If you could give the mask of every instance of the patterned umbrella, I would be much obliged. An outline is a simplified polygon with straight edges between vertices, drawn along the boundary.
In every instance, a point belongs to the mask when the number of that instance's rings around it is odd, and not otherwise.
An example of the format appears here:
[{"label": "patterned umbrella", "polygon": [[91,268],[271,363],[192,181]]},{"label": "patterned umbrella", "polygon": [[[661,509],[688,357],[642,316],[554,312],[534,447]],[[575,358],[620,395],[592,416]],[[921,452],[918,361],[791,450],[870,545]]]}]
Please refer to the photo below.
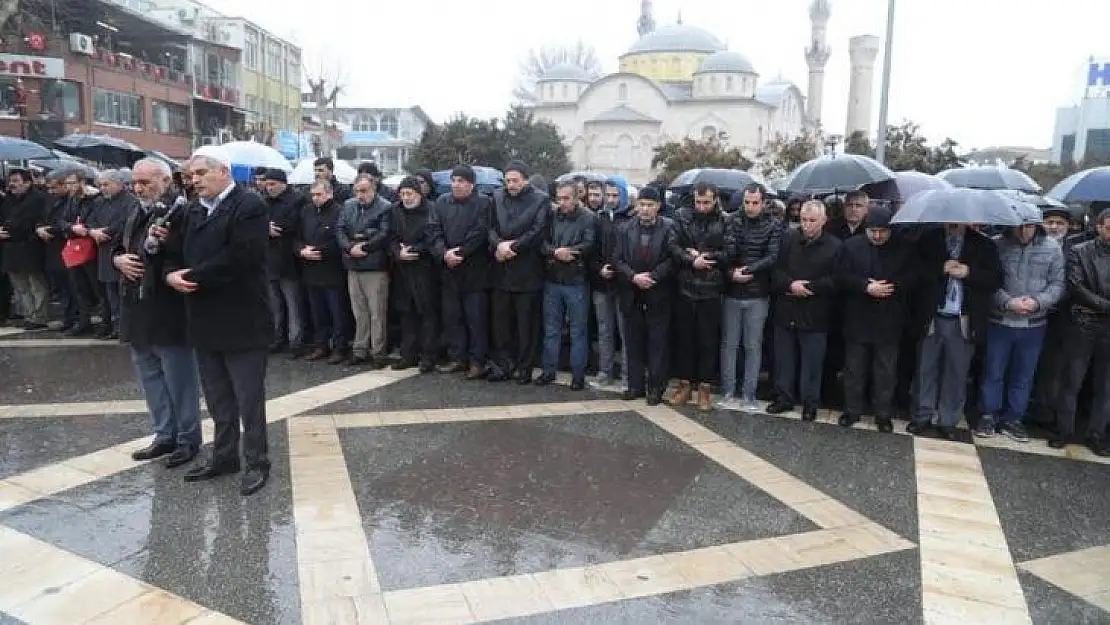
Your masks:
[{"label": "patterned umbrella", "polygon": [[977,166],[951,169],[940,172],[937,176],[957,187],[988,190],[997,190],[1008,189],[1028,192],[1036,195],[1043,191],[1039,184],[1023,172],[1002,166]]}]

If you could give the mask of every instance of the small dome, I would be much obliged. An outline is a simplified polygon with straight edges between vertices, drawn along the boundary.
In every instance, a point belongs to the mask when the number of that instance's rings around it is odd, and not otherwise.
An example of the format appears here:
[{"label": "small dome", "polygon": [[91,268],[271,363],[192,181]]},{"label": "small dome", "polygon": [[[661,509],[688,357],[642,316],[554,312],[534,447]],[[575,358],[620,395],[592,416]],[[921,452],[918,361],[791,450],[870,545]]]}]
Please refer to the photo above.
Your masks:
[{"label": "small dome", "polygon": [[660,52],[692,52],[711,53],[724,50],[725,46],[711,33],[698,27],[680,24],[675,24],[662,27],[639,38],[625,54]]},{"label": "small dome", "polygon": [[581,68],[571,63],[561,63],[550,67],[536,82],[554,81],[592,82],[591,78],[587,72]]},{"label": "small dome", "polygon": [[750,61],[740,53],[731,51],[722,51],[713,54],[706,58],[702,63],[696,73],[708,73],[712,72],[733,73],[740,73],[757,74],[756,70]]}]

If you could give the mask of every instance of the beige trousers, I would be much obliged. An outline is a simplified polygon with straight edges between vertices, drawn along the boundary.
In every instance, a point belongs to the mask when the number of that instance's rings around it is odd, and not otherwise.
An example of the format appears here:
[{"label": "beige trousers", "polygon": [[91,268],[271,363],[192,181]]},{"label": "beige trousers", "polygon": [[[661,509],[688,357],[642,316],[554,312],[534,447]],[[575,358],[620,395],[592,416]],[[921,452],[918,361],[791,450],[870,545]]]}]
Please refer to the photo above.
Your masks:
[{"label": "beige trousers", "polygon": [[386,271],[372,271],[358,272],[350,271],[348,275],[348,285],[353,315],[355,320],[355,332],[351,351],[357,356],[381,356],[385,354],[387,335],[387,316],[388,310],[389,276]]}]

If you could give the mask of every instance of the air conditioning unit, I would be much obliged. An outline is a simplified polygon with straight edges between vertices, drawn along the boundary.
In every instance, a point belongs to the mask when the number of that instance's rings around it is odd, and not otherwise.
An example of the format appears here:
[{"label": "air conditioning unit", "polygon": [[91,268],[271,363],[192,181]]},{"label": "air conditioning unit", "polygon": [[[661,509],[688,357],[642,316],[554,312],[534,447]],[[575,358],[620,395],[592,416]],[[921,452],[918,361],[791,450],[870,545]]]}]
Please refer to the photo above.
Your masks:
[{"label": "air conditioning unit", "polygon": [[97,52],[92,37],[81,33],[71,33],[69,38],[71,51],[75,53],[84,54],[90,56],[96,56]]}]

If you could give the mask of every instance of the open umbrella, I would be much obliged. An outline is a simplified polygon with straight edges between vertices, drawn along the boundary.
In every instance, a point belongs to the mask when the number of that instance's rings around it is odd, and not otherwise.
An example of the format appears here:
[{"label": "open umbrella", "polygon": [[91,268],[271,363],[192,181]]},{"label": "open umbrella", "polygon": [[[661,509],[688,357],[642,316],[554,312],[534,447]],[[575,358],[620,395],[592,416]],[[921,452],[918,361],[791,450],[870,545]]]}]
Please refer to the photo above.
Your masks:
[{"label": "open umbrella", "polygon": [[899,172],[895,172],[895,182],[901,200],[905,201],[917,194],[923,191],[934,189],[949,189],[954,188],[952,184],[942,179],[932,175],[915,171],[903,171]]},{"label": "open umbrella", "polygon": [[49,149],[37,143],[23,139],[4,136],[0,136],[0,160],[13,160],[17,161],[37,159],[50,159],[55,157]]},{"label": "open umbrella", "polygon": [[936,190],[926,190],[911,197],[893,217],[892,223],[897,224],[926,223],[931,224],[960,223],[967,224],[984,224],[1006,226],[1014,226],[1022,224],[1017,212],[1018,206],[1029,204],[995,191],[961,188]]},{"label": "open umbrella", "polygon": [[96,168],[74,159],[70,157],[64,158],[53,157],[49,159],[35,160],[30,161],[31,166],[45,172],[49,172],[58,170],[77,173],[86,179],[95,179],[99,176],[99,172]]},{"label": "open umbrella", "polygon": [[556,178],[555,183],[560,184],[564,182],[580,178],[588,182],[596,181],[603,182],[606,180],[607,176],[601,173],[593,171],[571,171]]},{"label": "open umbrella", "polygon": [[880,163],[866,156],[851,154],[824,155],[800,165],[791,175],[783,190],[792,193],[810,195],[820,193],[853,190],[865,185],[895,180],[894,173]]},{"label": "open umbrella", "polygon": [[[314,159],[304,159],[297,163],[288,177],[288,184],[301,185],[312,184],[315,180],[314,163]],[[333,173],[338,181],[342,184],[352,184],[357,176],[357,171],[346,162],[339,160],[334,160],[334,168]]]},{"label": "open umbrella", "polygon": [[217,146],[228,156],[233,165],[251,168],[273,168],[280,169],[288,173],[292,172],[293,168],[287,159],[275,149],[267,145],[252,141],[234,141]]},{"label": "open umbrella", "polygon": [[75,133],[63,137],[54,141],[54,145],[63,152],[101,163],[106,163],[129,166],[146,155],[144,151],[136,145],[125,140],[107,135],[87,134]]},{"label": "open umbrella", "polygon": [[687,170],[681,173],[671,182],[669,189],[676,192],[686,191],[693,186],[700,183],[715,184],[721,192],[728,194],[735,193],[751,184],[762,183],[749,173],[740,170],[712,168],[699,168]]},{"label": "open umbrella", "polygon": [[173,173],[182,169],[180,163],[176,160],[161,152],[154,150],[150,150],[146,152],[146,157],[155,159],[161,161],[167,165]]},{"label": "open umbrella", "polygon": [[1047,197],[1064,202],[1110,202],[1110,166],[1104,166],[1085,170],[1071,175],[1056,185],[1048,192]]},{"label": "open umbrella", "polygon": [[978,166],[949,169],[941,172],[936,175],[957,187],[976,189],[993,190],[1012,189],[1036,194],[1042,192],[1040,185],[1023,172],[1003,166]]}]

